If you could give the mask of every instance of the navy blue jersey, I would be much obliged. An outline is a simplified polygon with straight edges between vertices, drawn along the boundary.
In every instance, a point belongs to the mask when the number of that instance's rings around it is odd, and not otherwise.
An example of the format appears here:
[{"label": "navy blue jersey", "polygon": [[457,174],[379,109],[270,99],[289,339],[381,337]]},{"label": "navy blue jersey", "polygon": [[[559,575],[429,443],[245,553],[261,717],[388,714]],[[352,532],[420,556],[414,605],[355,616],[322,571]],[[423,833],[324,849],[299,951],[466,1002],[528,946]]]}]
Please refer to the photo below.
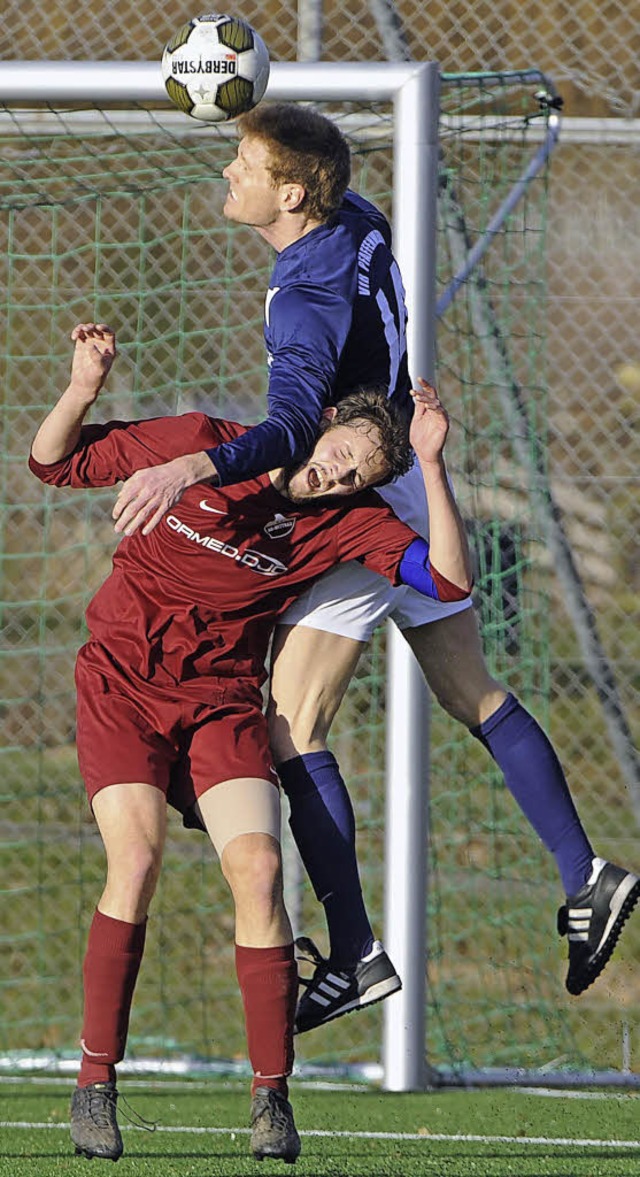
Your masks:
[{"label": "navy blue jersey", "polygon": [[209,451],[224,486],[273,469],[298,463],[308,456],[316,437],[323,409],[361,387],[384,386],[396,403],[410,414],[411,404],[406,345],[406,311],[401,276],[391,250],[391,231],[385,216],[365,199],[349,191],[339,211],[328,221],[281,251],[277,257],[266,296],[264,334],[269,363],[268,418],[239,438]]}]

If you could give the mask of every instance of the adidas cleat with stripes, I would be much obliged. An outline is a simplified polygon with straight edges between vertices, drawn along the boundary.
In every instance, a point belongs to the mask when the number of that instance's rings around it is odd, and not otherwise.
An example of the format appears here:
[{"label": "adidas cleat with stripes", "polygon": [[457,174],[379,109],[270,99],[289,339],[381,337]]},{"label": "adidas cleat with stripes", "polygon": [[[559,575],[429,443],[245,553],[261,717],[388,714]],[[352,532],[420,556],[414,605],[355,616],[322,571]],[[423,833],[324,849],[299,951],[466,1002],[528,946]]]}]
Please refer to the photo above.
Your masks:
[{"label": "adidas cleat with stripes", "polygon": [[401,988],[401,981],[383,947],[379,941],[375,941],[371,952],[351,968],[335,969],[329,960],[322,956],[313,942],[307,936],[296,939],[296,946],[305,958],[315,965],[313,976],[299,979],[307,989],[300,999],[296,1012],[295,1033],[303,1033],[329,1022],[343,1015],[381,1001]]},{"label": "adidas cleat with stripes", "polygon": [[635,875],[600,858],[594,858],[591,877],[578,893],[566,899],[566,903],[558,910],[558,933],[568,937],[569,967],[565,984],[570,994],[577,996],[589,987],[598,977],[611,957],[624,924],[640,898],[640,879]]}]

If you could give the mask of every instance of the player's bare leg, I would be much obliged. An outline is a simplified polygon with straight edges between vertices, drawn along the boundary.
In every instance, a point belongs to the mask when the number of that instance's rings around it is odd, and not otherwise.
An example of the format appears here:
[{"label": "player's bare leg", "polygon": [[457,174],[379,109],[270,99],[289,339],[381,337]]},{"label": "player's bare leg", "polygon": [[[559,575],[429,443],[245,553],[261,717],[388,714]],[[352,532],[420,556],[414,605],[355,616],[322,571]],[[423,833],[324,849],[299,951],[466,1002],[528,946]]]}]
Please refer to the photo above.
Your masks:
[{"label": "player's bare leg", "polygon": [[115,1066],[124,1056],[131,1003],[144,948],[146,918],[160,869],[166,829],[166,801],[161,791],[146,784],[109,785],[93,798],[93,809],[107,855],[107,881],[92,921],[84,964],[84,1014],[82,1038],[82,1061],[71,1108],[71,1136],[77,1152],[85,1156],[119,1160],[123,1147],[116,1116],[117,1093]]},{"label": "player's bare leg", "polygon": [[[284,904],[280,838],[264,832],[245,832],[230,836],[221,849],[221,867],[233,895],[236,921],[236,968],[244,1005],[248,1050],[254,1073],[251,1090],[251,1148],[256,1159],[270,1157],[293,1163],[300,1153],[300,1142],[288,1097],[287,1079],[293,1067],[293,1031],[297,992],[297,975],[293,952],[291,927]],[[234,781],[237,813],[232,816],[231,824],[237,828],[244,822],[249,831],[253,825],[271,825],[272,818],[264,808],[264,799],[272,795],[279,833],[279,795],[274,785],[265,780],[263,792],[256,795],[256,781]],[[228,815],[220,812],[214,787],[200,797],[200,812],[214,844],[219,847],[229,834]]]},{"label": "player's bare leg", "polygon": [[451,716],[470,728],[477,726],[490,717],[506,699],[507,691],[488,673],[474,609],[467,609],[459,613],[403,632],[414,653],[429,687],[440,704]]},{"label": "player's bare leg", "polygon": [[232,893],[235,907],[236,944],[256,948],[269,948],[292,943],[291,925],[283,901],[281,852],[279,843],[266,833],[244,834],[228,844],[223,852],[221,866]]},{"label": "player's bare leg", "polygon": [[103,789],[94,796],[93,810],[105,849],[107,860],[107,880],[97,908],[104,914],[113,918],[137,924],[145,919],[158,881],[166,835],[166,800],[162,791],[148,784],[118,784]]},{"label": "player's bare leg", "polygon": [[345,637],[301,625],[293,626],[281,625],[276,628],[272,649],[270,695],[267,711],[271,746],[277,766],[296,756],[324,750],[329,731],[364,648],[364,643]]},{"label": "player's bare leg", "polygon": [[333,754],[326,749],[326,737],[364,647],[363,642],[301,625],[282,626],[275,631],[272,659],[271,695],[268,708],[271,744],[280,779],[290,803],[290,825],[317,896],[325,908],[330,937],[329,958],[324,958],[310,939],[303,937],[297,943],[303,957],[314,965],[312,977],[302,979],[307,988],[298,1005],[296,1031],[301,1032],[389,996],[402,986],[392,963],[374,934],[363,901],[356,856],[355,821],[349,796]]}]

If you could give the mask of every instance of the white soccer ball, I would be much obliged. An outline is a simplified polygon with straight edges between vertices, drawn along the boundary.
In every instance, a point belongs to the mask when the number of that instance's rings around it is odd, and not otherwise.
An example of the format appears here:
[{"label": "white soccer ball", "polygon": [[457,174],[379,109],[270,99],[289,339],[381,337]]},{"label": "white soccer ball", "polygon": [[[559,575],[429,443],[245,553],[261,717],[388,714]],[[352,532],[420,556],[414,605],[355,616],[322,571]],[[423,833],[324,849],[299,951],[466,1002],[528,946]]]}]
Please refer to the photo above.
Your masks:
[{"label": "white soccer ball", "polygon": [[233,118],[257,105],[266,90],[270,66],[268,51],[263,41],[250,24],[235,16],[209,14],[195,18],[180,28],[168,42],[163,53],[161,65],[165,86],[170,99],[183,112],[197,119],[207,121],[224,121]]}]

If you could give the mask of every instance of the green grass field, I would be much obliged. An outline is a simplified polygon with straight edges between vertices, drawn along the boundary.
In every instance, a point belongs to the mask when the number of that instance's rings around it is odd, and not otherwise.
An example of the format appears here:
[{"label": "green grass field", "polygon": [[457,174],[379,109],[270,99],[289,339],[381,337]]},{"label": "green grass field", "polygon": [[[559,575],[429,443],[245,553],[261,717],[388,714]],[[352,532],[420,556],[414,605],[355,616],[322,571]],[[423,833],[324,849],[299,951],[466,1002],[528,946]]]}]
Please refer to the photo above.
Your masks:
[{"label": "green grass field", "polygon": [[[120,1088],[135,1112],[158,1125],[154,1133],[129,1127],[120,1115],[126,1149],[117,1171],[119,1177],[267,1177],[271,1173],[289,1173],[307,1177],[511,1177],[633,1177],[640,1174],[639,1095],[608,1092],[570,1092],[499,1089],[403,1095],[382,1093],[378,1089],[340,1085],[322,1089],[294,1081],[291,1094],[302,1139],[302,1154],[295,1168],[271,1161],[259,1164],[250,1157],[247,1125],[248,1091],[247,1082],[148,1082],[124,1078]],[[86,1173],[91,1177],[111,1171],[111,1163],[75,1158],[68,1134],[68,1106],[72,1083],[65,1080],[16,1081],[5,1078],[1,1084],[0,1177],[45,1177]]]}]

